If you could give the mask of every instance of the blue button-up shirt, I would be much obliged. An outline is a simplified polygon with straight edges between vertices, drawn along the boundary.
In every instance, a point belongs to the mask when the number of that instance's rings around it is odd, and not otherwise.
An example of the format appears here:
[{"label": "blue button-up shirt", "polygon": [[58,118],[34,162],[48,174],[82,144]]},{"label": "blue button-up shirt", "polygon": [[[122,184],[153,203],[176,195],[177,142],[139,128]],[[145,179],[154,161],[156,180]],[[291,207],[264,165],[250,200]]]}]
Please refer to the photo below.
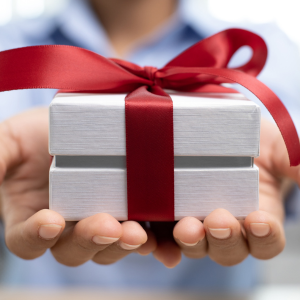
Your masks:
[{"label": "blue button-up shirt", "polygon": [[[250,257],[236,267],[221,267],[207,258],[199,260],[192,260],[184,257],[179,266],[172,270],[167,269],[150,255],[146,257],[142,257],[136,254],[132,254],[114,265],[104,266],[89,262],[82,266],[75,268],[66,267],[57,263],[48,251],[45,255],[33,261],[25,261],[7,253],[7,260],[6,269],[2,284],[14,285],[16,284],[42,286],[86,285],[109,288],[126,287],[149,288],[153,287],[171,289],[219,290],[242,291],[250,288],[258,281],[256,261]],[[113,57],[117,56],[109,41],[103,28],[88,5],[87,1],[73,0],[60,15],[50,19],[39,19],[11,24],[1,28],[0,33],[0,50],[39,44],[65,44],[83,47],[105,56]],[[124,58],[142,66],[149,65],[161,67],[178,54],[196,42],[209,35],[233,25],[210,19],[200,9],[199,2],[191,0],[180,1],[178,10],[160,29],[140,41]],[[239,27],[254,30],[263,36],[269,45],[270,55],[266,67],[259,77],[264,82],[277,93],[289,109],[297,124],[300,129],[300,102],[297,97],[300,93],[300,62],[297,48],[288,40],[286,36],[272,25],[258,25],[254,27],[249,24],[239,24]],[[24,91],[5,92],[0,94],[0,119],[4,119],[10,116],[35,106],[49,105],[55,92],[54,90],[30,90]],[[231,65],[237,65],[245,62],[245,58],[249,57],[249,50],[245,49],[235,56]],[[237,87],[250,98],[259,103],[251,94],[242,88]],[[267,111],[263,109],[263,114],[268,117]]]}]

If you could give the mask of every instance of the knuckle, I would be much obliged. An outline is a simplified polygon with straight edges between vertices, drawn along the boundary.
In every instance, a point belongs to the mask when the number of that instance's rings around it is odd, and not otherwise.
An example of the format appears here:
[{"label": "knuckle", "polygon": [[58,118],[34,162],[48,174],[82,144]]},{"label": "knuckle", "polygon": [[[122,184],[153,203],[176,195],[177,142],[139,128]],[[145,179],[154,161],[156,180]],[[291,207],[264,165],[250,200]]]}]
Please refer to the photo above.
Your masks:
[{"label": "knuckle", "polygon": [[194,259],[199,259],[203,258],[207,255],[208,245],[206,239],[204,239],[197,244],[197,245],[190,247],[184,246],[186,247],[182,247],[182,252],[186,257]]},{"label": "knuckle", "polygon": [[109,245],[99,245],[95,244],[92,240],[88,240],[85,238],[81,236],[77,236],[74,241],[75,247],[77,247],[84,252],[91,253],[92,253],[103,250],[104,248],[108,246]]},{"label": "knuckle", "polygon": [[55,260],[59,263],[66,266],[70,267],[74,267],[79,266],[86,262],[87,261],[83,260],[72,259],[70,255],[65,255],[65,253],[63,252],[51,249],[51,252]]},{"label": "knuckle", "polygon": [[30,252],[32,251],[24,252],[19,250],[15,250],[13,251],[10,249],[11,252],[20,258],[26,260],[32,260],[37,258],[43,255],[46,251],[47,250],[43,250],[39,252]]},{"label": "knuckle", "polygon": [[66,266],[71,267],[77,267],[83,264],[84,263],[86,262],[71,261],[67,260],[67,261],[63,259],[59,258],[55,256],[54,255],[55,260],[59,263]]},{"label": "knuckle", "polygon": [[205,252],[190,252],[184,251],[183,253],[185,257],[192,259],[201,259],[205,257],[206,257],[207,253]]},{"label": "knuckle", "polygon": [[46,251],[46,249],[42,249],[38,251],[37,250],[33,251],[32,250],[32,249],[24,247],[24,245],[22,246],[17,247],[14,245],[7,242],[6,241],[6,245],[10,252],[22,259],[27,260],[32,260],[37,258],[43,255]]},{"label": "knuckle", "polygon": [[5,241],[6,245],[10,252],[11,252],[17,256],[25,260],[31,260],[39,257],[43,255],[46,251],[48,247],[47,248],[47,244],[50,241],[46,241],[45,240],[46,244],[42,243],[42,245],[38,239],[34,240],[30,238],[29,239],[25,238],[22,237],[22,239],[18,241],[17,240],[13,235],[8,233],[5,237]]},{"label": "knuckle", "polygon": [[236,265],[240,263],[246,259],[248,255],[248,253],[244,253],[239,255],[237,255],[234,253],[230,254],[232,255],[223,255],[215,257],[214,255],[210,255],[210,258],[221,266],[228,267]]},{"label": "knuckle", "polygon": [[281,253],[284,249],[285,245],[283,244],[276,244],[278,245],[273,245],[268,247],[264,246],[258,247],[251,247],[251,255],[256,258],[258,259],[265,260],[271,259],[275,257]]},{"label": "knuckle", "polygon": [[228,238],[230,239],[222,240],[216,240],[218,239],[210,240],[209,242],[210,246],[212,246],[218,250],[218,251],[227,252],[231,252],[237,247],[240,242],[239,238]]},{"label": "knuckle", "polygon": [[262,260],[268,260],[272,258],[273,258],[279,254],[280,253],[274,253],[273,250],[271,254],[271,252],[266,253],[268,252],[259,251],[255,250],[250,252],[252,253],[251,254],[254,258]]},{"label": "knuckle", "polygon": [[91,242],[83,241],[77,241],[76,246],[78,247],[85,252],[94,252],[94,251],[93,247],[94,248]]},{"label": "knuckle", "polygon": [[15,255],[24,260],[33,260],[41,256],[46,252],[44,250],[43,252],[37,255],[27,254],[19,252],[14,252]]},{"label": "knuckle", "polygon": [[100,258],[94,258],[93,261],[94,262],[101,265],[110,265],[114,264],[117,260],[113,259],[109,259],[104,257]]},{"label": "knuckle", "polygon": [[284,237],[279,237],[278,235],[272,234],[264,238],[256,238],[251,240],[250,243],[250,252],[252,256],[258,259],[267,260],[272,258],[278,255],[284,250],[286,241]]}]

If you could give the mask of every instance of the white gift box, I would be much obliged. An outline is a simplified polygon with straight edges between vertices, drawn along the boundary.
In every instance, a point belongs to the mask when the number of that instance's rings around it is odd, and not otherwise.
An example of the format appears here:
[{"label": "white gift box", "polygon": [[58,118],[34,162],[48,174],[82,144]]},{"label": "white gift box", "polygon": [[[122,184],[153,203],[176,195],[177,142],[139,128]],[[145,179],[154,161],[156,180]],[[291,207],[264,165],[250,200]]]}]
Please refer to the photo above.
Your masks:
[{"label": "white gift box", "polygon": [[[174,175],[175,201],[175,219],[179,220],[185,216],[193,216],[202,219],[216,208],[225,208],[238,218],[243,218],[251,212],[258,209],[258,168],[253,165],[253,158],[259,156],[260,118],[260,107],[240,94],[215,94],[169,93],[173,101],[174,147],[175,163]],[[125,94],[61,94],[56,95],[50,106],[49,153],[55,157],[50,168],[50,208],[58,212],[67,220],[78,220],[102,212],[109,213],[120,220],[127,220],[126,167],[125,112]]]}]

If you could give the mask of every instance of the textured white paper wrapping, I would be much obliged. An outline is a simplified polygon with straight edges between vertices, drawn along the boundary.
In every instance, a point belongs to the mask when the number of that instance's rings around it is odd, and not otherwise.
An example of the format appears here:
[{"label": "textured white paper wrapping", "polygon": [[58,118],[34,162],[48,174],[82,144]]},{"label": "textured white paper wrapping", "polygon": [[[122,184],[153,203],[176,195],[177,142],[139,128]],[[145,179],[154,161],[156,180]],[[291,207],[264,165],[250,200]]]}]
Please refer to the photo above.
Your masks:
[{"label": "textured white paper wrapping", "polygon": [[[238,94],[231,94],[227,95],[170,93],[173,102],[174,144],[174,156],[248,156],[255,157],[259,155],[260,117],[260,107]],[[125,155],[125,94],[57,94],[50,107],[50,119],[49,150],[51,155]]]},{"label": "textured white paper wrapping", "polygon": [[[253,211],[258,209],[258,169],[255,165],[253,168],[233,168],[211,169],[175,169],[175,219],[178,220],[186,216],[192,216],[202,219],[215,209],[222,208],[229,210],[236,218],[243,218]],[[127,220],[126,169],[74,168],[63,168],[55,167],[55,161],[53,161],[50,171],[50,209],[54,210],[59,213],[67,220],[74,221],[103,212],[110,214],[119,220]]]}]

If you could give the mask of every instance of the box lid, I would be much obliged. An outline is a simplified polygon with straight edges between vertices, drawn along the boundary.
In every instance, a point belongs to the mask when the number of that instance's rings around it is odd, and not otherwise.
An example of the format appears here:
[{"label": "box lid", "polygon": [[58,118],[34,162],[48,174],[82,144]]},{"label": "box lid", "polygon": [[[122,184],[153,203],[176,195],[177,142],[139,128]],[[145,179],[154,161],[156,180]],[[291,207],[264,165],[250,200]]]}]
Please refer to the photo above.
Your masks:
[{"label": "box lid", "polygon": [[[210,94],[188,93],[170,93],[173,103],[174,143],[174,156],[250,156],[255,157],[259,155],[260,120],[260,109],[258,105],[248,100],[242,94]],[[126,155],[125,132],[125,94],[94,94],[58,93],[50,104],[49,151],[51,155]]]}]

